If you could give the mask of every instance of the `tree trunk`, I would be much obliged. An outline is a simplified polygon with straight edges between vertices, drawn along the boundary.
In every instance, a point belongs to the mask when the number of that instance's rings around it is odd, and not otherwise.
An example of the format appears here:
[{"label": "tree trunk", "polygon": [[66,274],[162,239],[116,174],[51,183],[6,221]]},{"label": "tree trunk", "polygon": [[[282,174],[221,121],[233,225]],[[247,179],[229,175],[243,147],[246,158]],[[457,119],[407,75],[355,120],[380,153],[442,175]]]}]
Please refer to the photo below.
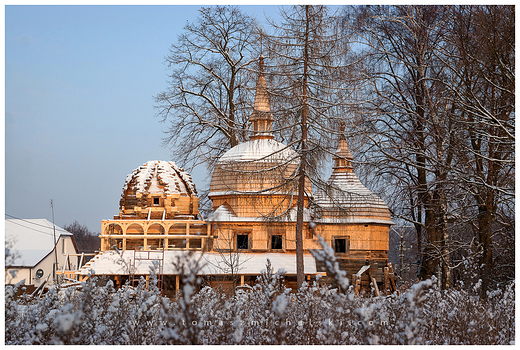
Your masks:
[{"label": "tree trunk", "polygon": [[306,160],[307,162],[307,114],[308,110],[307,101],[308,65],[309,49],[309,5],[305,5],[306,18],[305,39],[303,68],[302,97],[301,124],[301,130],[302,134],[301,143],[301,151],[300,164],[298,176],[298,191],[297,212],[296,235],[296,249],[297,271],[297,288],[299,289],[302,285],[305,279],[304,271],[303,252],[303,215],[305,200]]},{"label": "tree trunk", "polygon": [[441,202],[439,206],[440,210],[439,218],[440,222],[439,225],[442,236],[441,251],[442,256],[441,263],[442,278],[441,283],[441,289],[449,289],[451,286],[450,259],[450,240],[449,233],[447,228],[446,207],[446,201],[444,191],[441,195]]}]

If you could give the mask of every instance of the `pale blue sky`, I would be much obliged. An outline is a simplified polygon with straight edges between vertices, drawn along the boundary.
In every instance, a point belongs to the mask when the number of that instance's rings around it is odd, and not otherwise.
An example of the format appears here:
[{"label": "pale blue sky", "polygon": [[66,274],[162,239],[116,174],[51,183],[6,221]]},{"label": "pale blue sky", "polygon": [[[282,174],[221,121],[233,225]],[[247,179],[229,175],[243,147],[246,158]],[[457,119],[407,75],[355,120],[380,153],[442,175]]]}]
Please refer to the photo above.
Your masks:
[{"label": "pale blue sky", "polygon": [[[155,116],[153,97],[167,87],[167,70],[163,59],[188,19],[192,22],[197,16],[199,6],[5,6],[5,213],[15,217],[27,219],[43,218],[53,220],[49,200],[54,199],[55,223],[62,226],[76,220],[81,224],[86,224],[91,231],[100,231],[101,220],[110,219],[117,214],[121,191],[126,175],[148,160],[171,160],[169,150],[161,147],[162,131],[167,128]],[[207,173],[202,169],[191,173],[199,190],[207,185]],[[265,8],[261,6],[245,6],[244,11],[261,19]],[[274,13],[278,9],[271,5],[267,10]]]}]

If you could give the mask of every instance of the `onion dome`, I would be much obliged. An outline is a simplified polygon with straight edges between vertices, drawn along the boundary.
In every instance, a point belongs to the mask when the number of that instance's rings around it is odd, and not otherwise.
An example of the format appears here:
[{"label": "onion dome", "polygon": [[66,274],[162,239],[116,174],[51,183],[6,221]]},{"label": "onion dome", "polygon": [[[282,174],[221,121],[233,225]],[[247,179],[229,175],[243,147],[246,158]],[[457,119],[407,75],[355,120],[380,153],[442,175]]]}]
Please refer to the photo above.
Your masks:
[{"label": "onion dome", "polygon": [[260,73],[257,83],[254,109],[251,117],[252,127],[250,140],[233,147],[222,156],[217,162],[212,175],[209,197],[212,201],[215,211],[224,204],[226,210],[233,213],[238,217],[250,217],[275,216],[287,211],[292,207],[296,189],[294,177],[299,163],[299,157],[297,152],[280,142],[274,140],[272,133],[272,125],[273,117],[270,110],[265,77],[263,73],[263,57],[260,57]]},{"label": "onion dome", "polygon": [[126,178],[120,202],[120,214],[119,218],[136,218],[161,219],[180,218],[184,217],[189,218],[195,217],[198,213],[198,197],[196,189],[191,176],[173,162],[163,161],[148,161],[136,169],[130,174]]},{"label": "onion dome", "polygon": [[342,123],[341,130],[341,135],[338,143],[338,147],[333,158],[334,162],[333,171],[325,186],[317,190],[314,196],[315,202],[315,211],[318,215],[320,223],[357,223],[361,224],[374,223],[392,225],[389,209],[380,197],[370,191],[362,184],[353,171],[352,163],[353,157],[349,150],[344,134],[344,123]]}]

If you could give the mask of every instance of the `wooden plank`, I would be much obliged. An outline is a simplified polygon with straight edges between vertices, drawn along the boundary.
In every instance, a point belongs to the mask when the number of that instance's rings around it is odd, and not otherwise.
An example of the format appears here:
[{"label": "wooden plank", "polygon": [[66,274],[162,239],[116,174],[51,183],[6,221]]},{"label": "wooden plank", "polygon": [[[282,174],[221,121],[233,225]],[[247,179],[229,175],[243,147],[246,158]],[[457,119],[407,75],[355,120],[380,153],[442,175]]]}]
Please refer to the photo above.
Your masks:
[{"label": "wooden plank", "polygon": [[395,275],[393,270],[392,263],[389,262],[388,264],[389,274],[390,285],[392,289],[392,292],[397,291],[395,281]]},{"label": "wooden plank", "polygon": [[390,285],[392,289],[392,292],[398,291],[397,290],[395,282],[395,276],[393,272],[389,274]]},{"label": "wooden plank", "polygon": [[379,292],[378,286],[376,281],[375,278],[371,277],[373,278],[371,278],[374,290],[374,293],[376,297],[378,297],[380,293]]},{"label": "wooden plank", "polygon": [[370,266],[371,265],[366,265],[362,266],[356,274],[359,277],[361,277],[362,274],[368,270],[369,270]]},{"label": "wooden plank", "polygon": [[358,294],[359,296],[359,294],[361,287],[361,279],[357,274],[353,274],[352,276],[354,287],[356,297]]},{"label": "wooden plank", "polygon": [[389,271],[388,267],[384,267],[384,287],[386,296],[391,294],[390,291],[389,275]]}]

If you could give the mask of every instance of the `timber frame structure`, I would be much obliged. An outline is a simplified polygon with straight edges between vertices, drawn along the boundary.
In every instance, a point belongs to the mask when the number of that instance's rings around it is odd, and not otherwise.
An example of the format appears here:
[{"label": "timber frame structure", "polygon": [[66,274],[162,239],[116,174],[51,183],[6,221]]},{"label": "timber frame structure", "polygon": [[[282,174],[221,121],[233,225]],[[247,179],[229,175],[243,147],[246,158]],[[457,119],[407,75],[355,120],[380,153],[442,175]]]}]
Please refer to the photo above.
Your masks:
[{"label": "timber frame structure", "polygon": [[102,221],[101,246],[101,252],[113,248],[117,248],[121,250],[207,250],[210,243],[211,235],[211,225],[205,221],[199,220],[130,220],[106,220]]},{"label": "timber frame structure", "polygon": [[[296,286],[296,270],[295,237],[297,196],[294,175],[298,168],[299,155],[289,147],[275,140],[271,128],[273,123],[261,57],[254,107],[251,117],[252,128],[250,140],[233,147],[217,161],[212,175],[209,196],[213,205],[213,215],[205,220],[201,218],[198,209],[199,198],[191,176],[173,162],[161,161],[150,161],[140,166],[127,176],[119,205],[119,213],[111,220],[102,220],[101,252],[76,273],[84,276],[88,274],[110,276],[119,285],[135,281],[141,277],[148,278],[153,260],[159,266],[161,286],[166,295],[179,291],[179,271],[172,265],[187,252],[199,259],[205,259],[207,265],[199,272],[207,284],[232,288],[254,283],[269,258],[275,270],[283,267],[286,271],[286,281],[289,287]],[[307,280],[326,274],[325,268],[309,253],[320,248],[318,236],[322,237],[334,250],[340,266],[352,280],[356,292],[382,289],[386,293],[396,289],[391,266],[388,262],[389,228],[393,224],[388,207],[379,197],[363,186],[355,174],[352,165],[353,157],[348,148],[343,123],[331,175],[327,183],[313,192],[309,182],[306,190],[303,239],[304,257],[304,272]],[[333,283],[326,275],[321,281]]]}]

